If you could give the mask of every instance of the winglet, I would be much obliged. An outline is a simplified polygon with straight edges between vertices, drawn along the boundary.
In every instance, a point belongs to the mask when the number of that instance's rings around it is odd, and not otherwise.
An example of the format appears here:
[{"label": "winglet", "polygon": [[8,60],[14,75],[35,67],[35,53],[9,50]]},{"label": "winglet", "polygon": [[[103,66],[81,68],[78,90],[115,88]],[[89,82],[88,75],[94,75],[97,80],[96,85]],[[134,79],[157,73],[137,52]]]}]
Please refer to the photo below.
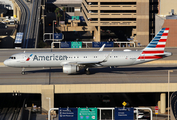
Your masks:
[{"label": "winglet", "polygon": [[103,50],[105,46],[105,44],[103,44],[101,48],[100,47],[99,51],[103,51]]}]

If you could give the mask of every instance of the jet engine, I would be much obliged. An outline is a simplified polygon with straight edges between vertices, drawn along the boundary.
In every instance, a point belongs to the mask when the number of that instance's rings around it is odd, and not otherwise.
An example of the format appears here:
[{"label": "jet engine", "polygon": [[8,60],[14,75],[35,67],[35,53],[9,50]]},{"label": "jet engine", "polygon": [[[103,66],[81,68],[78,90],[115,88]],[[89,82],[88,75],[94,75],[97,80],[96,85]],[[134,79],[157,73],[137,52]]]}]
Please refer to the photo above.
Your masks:
[{"label": "jet engine", "polygon": [[70,74],[74,74],[78,72],[79,72],[80,69],[79,66],[75,65],[65,64],[67,65],[63,65],[63,73]]}]

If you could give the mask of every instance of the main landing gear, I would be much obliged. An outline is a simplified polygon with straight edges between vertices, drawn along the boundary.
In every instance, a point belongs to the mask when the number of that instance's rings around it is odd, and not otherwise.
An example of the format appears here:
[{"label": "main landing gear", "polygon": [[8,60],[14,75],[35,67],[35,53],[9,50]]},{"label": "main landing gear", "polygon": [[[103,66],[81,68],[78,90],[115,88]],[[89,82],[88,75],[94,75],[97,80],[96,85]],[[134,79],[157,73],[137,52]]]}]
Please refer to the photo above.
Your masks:
[{"label": "main landing gear", "polygon": [[25,68],[23,68],[21,74],[23,75],[27,74],[25,72]]},{"label": "main landing gear", "polygon": [[90,73],[89,68],[86,68],[85,71],[85,72],[88,76]]}]

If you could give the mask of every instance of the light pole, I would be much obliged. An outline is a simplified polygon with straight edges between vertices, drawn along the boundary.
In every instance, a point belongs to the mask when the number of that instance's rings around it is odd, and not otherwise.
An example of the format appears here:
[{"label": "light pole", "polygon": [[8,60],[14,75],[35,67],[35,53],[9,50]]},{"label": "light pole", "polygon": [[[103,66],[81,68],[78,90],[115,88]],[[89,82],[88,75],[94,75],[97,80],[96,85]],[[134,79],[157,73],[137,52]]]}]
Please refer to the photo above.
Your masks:
[{"label": "light pole", "polygon": [[169,89],[170,77],[170,72],[173,72],[173,70],[168,70],[168,120],[169,120]]},{"label": "light pole", "polygon": [[54,25],[56,22],[56,20],[53,20],[53,43],[54,41]]},{"label": "light pole", "polygon": [[[56,24],[56,20],[53,20],[53,41],[54,43],[54,24]],[[54,46],[53,43],[52,43],[51,49],[52,47],[51,51],[51,53]]]},{"label": "light pole", "polygon": [[49,111],[51,108],[51,98],[50,97],[46,97],[46,99],[49,99]]}]

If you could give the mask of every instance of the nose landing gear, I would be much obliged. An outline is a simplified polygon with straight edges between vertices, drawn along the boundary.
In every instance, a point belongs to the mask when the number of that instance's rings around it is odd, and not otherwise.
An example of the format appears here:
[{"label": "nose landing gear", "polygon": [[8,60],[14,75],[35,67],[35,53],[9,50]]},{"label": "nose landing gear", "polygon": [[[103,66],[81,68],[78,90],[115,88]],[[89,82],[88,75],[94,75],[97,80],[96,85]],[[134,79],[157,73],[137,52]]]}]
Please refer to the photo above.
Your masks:
[{"label": "nose landing gear", "polygon": [[23,68],[21,74],[23,75],[27,74],[25,72],[25,68]]}]

